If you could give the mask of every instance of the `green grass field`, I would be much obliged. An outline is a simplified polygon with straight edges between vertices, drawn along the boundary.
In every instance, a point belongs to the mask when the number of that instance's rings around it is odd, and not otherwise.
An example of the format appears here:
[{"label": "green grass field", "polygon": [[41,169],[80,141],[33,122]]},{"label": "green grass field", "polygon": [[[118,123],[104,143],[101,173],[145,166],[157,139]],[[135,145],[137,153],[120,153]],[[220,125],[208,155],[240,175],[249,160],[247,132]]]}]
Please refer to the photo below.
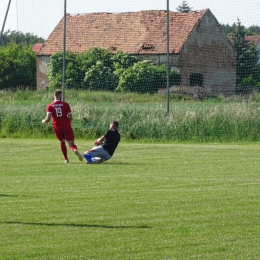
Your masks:
[{"label": "green grass field", "polygon": [[[88,165],[78,161],[74,154],[69,150],[70,164],[63,163],[58,141],[54,139],[43,140],[0,139],[1,152],[0,163],[0,259],[99,259],[226,259],[259,259],[260,251],[260,198],[259,194],[260,186],[260,144],[239,145],[209,144],[147,144],[122,141],[112,159],[100,165]],[[93,146],[91,141],[77,140],[78,147],[82,152]]]}]

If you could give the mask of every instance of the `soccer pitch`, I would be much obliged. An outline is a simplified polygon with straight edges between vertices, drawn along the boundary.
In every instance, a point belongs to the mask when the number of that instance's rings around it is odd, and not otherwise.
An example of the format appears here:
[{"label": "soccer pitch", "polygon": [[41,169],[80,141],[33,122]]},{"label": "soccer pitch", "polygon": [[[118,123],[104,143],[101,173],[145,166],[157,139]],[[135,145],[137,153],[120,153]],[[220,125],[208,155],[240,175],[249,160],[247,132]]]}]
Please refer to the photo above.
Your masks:
[{"label": "soccer pitch", "polygon": [[[166,144],[126,143],[122,140],[112,159],[100,165],[88,165],[78,161],[76,156],[68,149],[70,164],[64,164],[57,139],[40,140],[1,139],[0,178],[0,259],[148,259],[258,259],[260,254],[260,201],[259,197],[260,183],[260,144],[237,145],[233,144]],[[91,141],[75,140],[81,152],[93,147]]]}]

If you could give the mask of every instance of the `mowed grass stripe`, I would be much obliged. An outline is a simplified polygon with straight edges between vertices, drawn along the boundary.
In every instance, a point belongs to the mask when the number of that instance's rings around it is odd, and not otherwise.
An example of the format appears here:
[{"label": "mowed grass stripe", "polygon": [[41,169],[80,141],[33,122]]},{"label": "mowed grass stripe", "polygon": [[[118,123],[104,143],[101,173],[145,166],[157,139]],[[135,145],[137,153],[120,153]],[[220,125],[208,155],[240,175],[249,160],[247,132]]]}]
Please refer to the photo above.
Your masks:
[{"label": "mowed grass stripe", "polygon": [[[257,259],[260,253],[259,244],[260,231],[259,224],[259,192],[260,184],[259,169],[260,163],[258,159],[260,148],[258,144],[239,145],[160,144],[128,143],[121,142],[114,156],[111,160],[99,165],[87,165],[78,161],[77,157],[69,150],[70,165],[64,164],[56,139],[42,140],[0,139],[1,148],[0,175],[0,208],[1,214],[0,259],[221,259]],[[77,145],[82,152],[93,145],[91,141],[77,140]]]}]

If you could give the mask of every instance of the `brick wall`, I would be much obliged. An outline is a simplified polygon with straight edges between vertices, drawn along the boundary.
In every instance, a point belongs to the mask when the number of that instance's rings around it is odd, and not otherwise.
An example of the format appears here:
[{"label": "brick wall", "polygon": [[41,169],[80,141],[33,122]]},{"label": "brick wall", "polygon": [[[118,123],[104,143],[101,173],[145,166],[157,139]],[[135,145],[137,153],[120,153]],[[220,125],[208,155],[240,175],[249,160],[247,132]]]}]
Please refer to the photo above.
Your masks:
[{"label": "brick wall", "polygon": [[182,85],[186,86],[190,86],[190,75],[199,74],[203,76],[203,85],[209,92],[228,95],[235,93],[236,79],[236,54],[228,38],[219,25],[217,21],[212,13],[207,13],[202,19],[190,36],[181,51],[178,63],[178,67],[182,76]]},{"label": "brick wall", "polygon": [[50,62],[50,57],[48,56],[36,56],[36,66],[37,84],[37,90],[44,90],[47,88],[48,84],[49,80],[48,82],[47,74],[49,71],[48,63]]}]

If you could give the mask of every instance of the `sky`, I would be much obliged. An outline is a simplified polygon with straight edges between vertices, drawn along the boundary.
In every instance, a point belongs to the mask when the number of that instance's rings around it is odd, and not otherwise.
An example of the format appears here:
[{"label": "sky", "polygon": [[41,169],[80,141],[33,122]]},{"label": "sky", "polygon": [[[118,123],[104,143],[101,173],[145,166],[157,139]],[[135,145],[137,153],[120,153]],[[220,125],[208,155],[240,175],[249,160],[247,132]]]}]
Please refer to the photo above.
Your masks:
[{"label": "sky", "polygon": [[[20,31],[24,33],[30,33],[46,39],[57,24],[62,18],[64,14],[64,5],[66,1],[66,11],[71,14],[82,13],[105,12],[117,13],[120,12],[131,12],[145,10],[167,10],[167,0],[98,0],[89,1],[85,0],[46,0],[42,1],[36,0],[11,0],[11,3],[4,28],[4,32],[8,30]],[[260,26],[260,0],[248,0],[244,1],[240,0],[187,0],[188,5],[194,10],[201,10],[206,8],[210,9],[220,23],[232,25],[234,23],[239,19],[242,25],[248,27],[252,25],[256,25]],[[2,30],[4,22],[4,18],[6,14],[9,0],[0,0],[0,26]],[[169,0],[169,10],[176,11],[176,9],[182,2],[182,0]]]}]

